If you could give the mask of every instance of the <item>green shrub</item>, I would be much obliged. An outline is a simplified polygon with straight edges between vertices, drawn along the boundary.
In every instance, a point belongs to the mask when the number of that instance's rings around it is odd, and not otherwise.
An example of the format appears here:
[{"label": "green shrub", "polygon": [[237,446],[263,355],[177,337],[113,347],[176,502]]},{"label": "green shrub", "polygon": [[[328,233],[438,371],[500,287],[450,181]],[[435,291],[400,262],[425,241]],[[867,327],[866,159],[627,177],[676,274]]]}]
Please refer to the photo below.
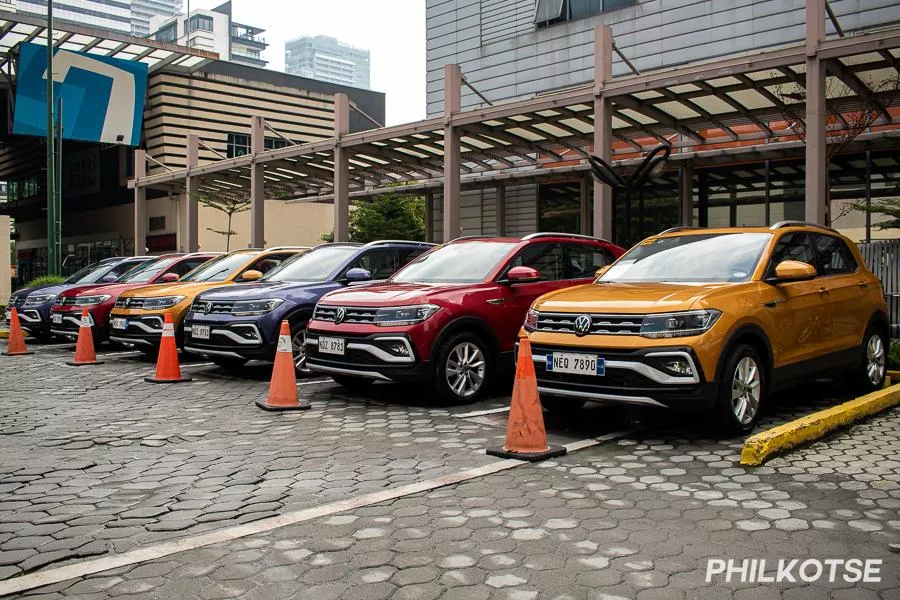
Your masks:
[{"label": "green shrub", "polygon": [[24,287],[26,288],[30,288],[38,286],[47,285],[59,284],[64,282],[65,278],[60,276],[50,275],[46,275],[44,276],[38,277],[28,282]]},{"label": "green shrub", "polygon": [[894,370],[900,369],[900,342],[892,342],[890,346],[888,357],[888,368]]}]

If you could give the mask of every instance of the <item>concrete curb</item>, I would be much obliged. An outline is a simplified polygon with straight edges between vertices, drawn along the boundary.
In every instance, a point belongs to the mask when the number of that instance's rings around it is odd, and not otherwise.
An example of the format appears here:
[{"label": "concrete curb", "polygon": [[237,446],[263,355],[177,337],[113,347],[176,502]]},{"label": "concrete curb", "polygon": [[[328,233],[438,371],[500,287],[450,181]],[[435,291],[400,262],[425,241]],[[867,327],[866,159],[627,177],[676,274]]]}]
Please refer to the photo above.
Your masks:
[{"label": "concrete curb", "polygon": [[771,455],[820,438],[831,431],[900,404],[900,383],[833,407],[806,416],[752,436],[745,441],[740,461],[742,465],[756,466],[762,464]]}]

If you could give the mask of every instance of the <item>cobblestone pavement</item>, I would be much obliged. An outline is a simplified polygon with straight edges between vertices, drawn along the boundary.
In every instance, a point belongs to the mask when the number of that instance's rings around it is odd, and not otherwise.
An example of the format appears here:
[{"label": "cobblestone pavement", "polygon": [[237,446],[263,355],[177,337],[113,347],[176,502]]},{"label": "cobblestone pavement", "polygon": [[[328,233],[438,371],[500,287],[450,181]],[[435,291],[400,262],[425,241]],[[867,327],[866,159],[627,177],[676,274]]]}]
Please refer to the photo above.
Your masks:
[{"label": "cobblestone pavement", "polygon": [[[900,598],[897,558],[885,549],[900,531],[900,444],[897,437],[900,413],[895,410],[836,436],[752,470],[736,465],[742,440],[711,440],[691,419],[650,423],[626,436],[549,462],[527,465],[455,485],[33,590],[26,597],[105,598],[128,594],[146,598],[486,598],[532,599],[551,598],[786,598]],[[61,366],[70,347],[41,347],[33,357],[0,360],[0,579],[353,497],[495,462],[480,450],[503,439],[505,415],[500,412],[462,418],[453,415],[503,406],[502,395],[469,407],[450,407],[420,400],[417,390],[380,385],[368,396],[348,395],[332,383],[306,380],[300,391],[313,399],[313,411],[271,415],[251,406],[264,393],[268,367],[261,365],[234,376],[204,362],[185,365],[196,382],[175,386],[152,386],[141,379],[153,366],[133,355],[115,353],[104,366],[80,369]],[[761,589],[722,580],[704,581],[707,558],[882,558],[881,584],[786,584]],[[589,438],[624,427],[620,413],[594,407],[572,422],[547,422],[556,443]],[[763,428],[828,404],[829,386],[807,395],[786,394],[764,420]]]}]

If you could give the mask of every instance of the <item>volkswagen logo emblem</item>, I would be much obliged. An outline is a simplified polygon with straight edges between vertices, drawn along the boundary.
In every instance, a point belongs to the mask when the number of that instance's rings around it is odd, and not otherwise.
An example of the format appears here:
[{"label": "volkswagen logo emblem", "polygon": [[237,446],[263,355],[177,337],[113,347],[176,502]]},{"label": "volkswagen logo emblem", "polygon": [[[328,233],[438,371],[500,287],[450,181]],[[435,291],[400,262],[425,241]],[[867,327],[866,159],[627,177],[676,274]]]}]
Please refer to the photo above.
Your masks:
[{"label": "volkswagen logo emblem", "polygon": [[346,311],[342,306],[336,310],[334,320],[335,323],[342,323],[346,316]]},{"label": "volkswagen logo emblem", "polygon": [[574,322],[574,328],[576,335],[583,336],[589,333],[591,328],[592,322],[592,318],[588,315],[579,315]]},{"label": "volkswagen logo emblem", "polygon": [[203,312],[208,315],[211,311],[212,307],[212,303],[210,302],[206,302],[205,304],[204,302],[204,307]]}]

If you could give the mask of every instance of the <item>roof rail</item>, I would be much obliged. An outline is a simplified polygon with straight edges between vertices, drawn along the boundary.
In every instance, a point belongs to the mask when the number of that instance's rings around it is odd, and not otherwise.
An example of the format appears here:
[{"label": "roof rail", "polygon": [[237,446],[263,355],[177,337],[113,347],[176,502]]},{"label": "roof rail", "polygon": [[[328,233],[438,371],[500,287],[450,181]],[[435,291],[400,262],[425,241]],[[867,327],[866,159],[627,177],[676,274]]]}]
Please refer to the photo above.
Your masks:
[{"label": "roof rail", "polygon": [[787,227],[799,226],[803,226],[817,228],[837,233],[837,230],[827,226],[809,222],[797,220],[784,220],[775,223],[768,228],[771,230],[775,230]]},{"label": "roof rail", "polygon": [[689,226],[677,226],[665,230],[655,235],[661,235],[675,232],[691,230],[705,229],[705,227]]},{"label": "roof rail", "polygon": [[527,240],[545,237],[557,237],[573,239],[583,239],[595,241],[600,241],[610,243],[608,240],[592,236],[577,234],[554,232],[538,232],[526,235],[521,238],[523,240]]},{"label": "roof rail", "polygon": [[417,245],[421,245],[434,246],[435,244],[428,242],[412,240],[403,240],[387,239],[385,240],[377,240],[369,242],[363,245],[366,247],[372,246],[384,243],[395,243]]},{"label": "roof rail", "polygon": [[276,246],[276,247],[260,249],[266,251],[272,251],[295,250],[308,250],[312,248],[309,246]]}]

